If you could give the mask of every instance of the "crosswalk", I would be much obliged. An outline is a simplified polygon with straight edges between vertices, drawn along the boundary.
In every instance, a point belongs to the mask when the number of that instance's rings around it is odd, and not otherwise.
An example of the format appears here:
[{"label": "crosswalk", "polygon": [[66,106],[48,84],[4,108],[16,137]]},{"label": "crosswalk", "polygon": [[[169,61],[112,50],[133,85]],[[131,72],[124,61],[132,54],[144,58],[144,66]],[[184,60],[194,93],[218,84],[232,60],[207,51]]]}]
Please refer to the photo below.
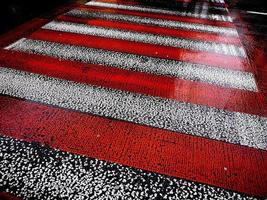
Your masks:
[{"label": "crosswalk", "polygon": [[[161,8],[136,1],[93,0],[83,5],[79,5],[58,16],[35,31],[12,42],[0,50],[0,191],[8,192],[23,199],[258,199],[267,197],[267,121],[266,102],[258,86],[254,71],[231,18],[228,14],[223,0],[201,1],[206,7],[201,13],[191,10]],[[176,4],[189,5],[190,1],[178,0]],[[209,12],[209,6],[225,8]]]},{"label": "crosswalk", "polygon": [[126,10],[134,11],[147,12],[161,14],[168,14],[181,16],[192,17],[207,19],[213,20],[224,21],[232,22],[232,20],[230,16],[218,15],[213,14],[209,15],[201,14],[186,12],[173,11],[160,9],[151,8],[147,8],[142,6],[132,5],[125,5],[112,3],[102,2],[91,1],[85,4],[87,5],[96,6],[100,7],[111,8]]}]

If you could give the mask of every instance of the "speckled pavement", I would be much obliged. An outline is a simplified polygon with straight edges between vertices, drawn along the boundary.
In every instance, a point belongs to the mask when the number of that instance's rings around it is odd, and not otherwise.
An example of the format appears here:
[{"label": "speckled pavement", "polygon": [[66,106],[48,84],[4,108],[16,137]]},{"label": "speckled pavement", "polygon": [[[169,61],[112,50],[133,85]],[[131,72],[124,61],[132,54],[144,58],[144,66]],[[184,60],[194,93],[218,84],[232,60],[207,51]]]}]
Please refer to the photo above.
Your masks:
[{"label": "speckled pavement", "polygon": [[122,166],[117,164],[84,157],[46,148],[37,144],[31,144],[18,141],[10,138],[0,137],[1,157],[1,172],[0,187],[6,191],[28,199],[32,198],[37,199],[99,199],[196,199],[255,199],[253,198],[247,198],[243,195],[232,192],[228,192],[222,189],[174,178],[168,177],[145,171]]}]

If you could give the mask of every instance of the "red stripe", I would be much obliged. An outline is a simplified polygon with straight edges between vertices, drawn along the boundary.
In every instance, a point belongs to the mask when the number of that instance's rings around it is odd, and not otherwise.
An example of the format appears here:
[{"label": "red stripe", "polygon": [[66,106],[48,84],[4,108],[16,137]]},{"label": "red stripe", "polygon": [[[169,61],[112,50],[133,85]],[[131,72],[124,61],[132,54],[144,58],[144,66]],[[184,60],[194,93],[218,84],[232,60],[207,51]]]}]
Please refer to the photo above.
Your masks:
[{"label": "red stripe", "polygon": [[49,57],[17,52],[5,51],[0,51],[0,66],[6,67],[7,66],[12,68],[64,79],[116,89],[118,89],[153,96],[157,96],[170,99],[198,104],[205,105],[237,112],[243,112],[251,114],[255,114],[263,116],[267,116],[266,106],[263,94],[246,91],[227,88],[223,88],[208,84],[161,76],[125,70],[97,65],[87,64],[69,61],[64,61]]},{"label": "red stripe", "polygon": [[205,19],[190,17],[174,15],[166,14],[156,14],[158,13],[136,11],[120,9],[108,8],[101,7],[88,5],[82,5],[77,8],[79,8],[83,10],[91,11],[95,11],[111,13],[116,14],[130,15],[144,17],[160,19],[166,20],[170,20],[174,21],[191,23],[202,24],[216,26],[222,27],[226,27],[235,28],[234,24],[231,22],[217,21],[213,20]]},{"label": "red stripe", "polygon": [[166,59],[172,59],[176,60],[214,66],[245,71],[251,71],[250,66],[246,59],[233,56],[229,56],[220,54],[182,49],[157,45],[141,43],[133,42],[122,40],[100,37],[78,34],[63,32],[47,30],[43,29],[35,32],[28,37],[31,39],[42,40],[61,43],[81,46],[93,48],[105,49],[106,50],[122,52],[141,55],[150,56]]},{"label": "red stripe", "polygon": [[209,33],[191,31],[183,30],[179,30],[167,28],[158,27],[146,25],[135,24],[116,21],[112,21],[101,19],[88,19],[62,15],[57,18],[57,20],[62,21],[67,21],[77,23],[87,24],[87,25],[103,27],[110,28],[125,30],[127,30],[139,32],[156,34],[174,37],[186,38],[194,40],[198,40],[215,42],[220,43],[234,44],[240,46],[241,46],[241,42],[238,37],[230,37]]},{"label": "red stripe", "polygon": [[176,177],[183,178],[232,190],[246,193],[250,195],[267,196],[267,173],[266,169],[267,163],[267,151],[258,150],[251,148],[183,134],[179,134],[154,128],[94,116],[47,106],[25,101],[22,101],[2,96],[0,99],[0,108],[1,112],[0,119],[1,134],[24,140],[30,142],[38,142],[61,150],[118,163],[129,166]]},{"label": "red stripe", "polygon": [[21,199],[17,197],[8,193],[2,192],[0,192],[0,199],[3,200],[19,200]]}]

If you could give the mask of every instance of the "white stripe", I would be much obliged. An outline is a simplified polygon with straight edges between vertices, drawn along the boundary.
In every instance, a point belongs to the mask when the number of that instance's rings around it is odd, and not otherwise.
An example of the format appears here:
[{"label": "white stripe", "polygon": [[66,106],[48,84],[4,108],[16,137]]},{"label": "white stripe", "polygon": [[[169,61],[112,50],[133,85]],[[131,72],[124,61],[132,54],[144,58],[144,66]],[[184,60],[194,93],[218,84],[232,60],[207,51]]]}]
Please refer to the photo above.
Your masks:
[{"label": "white stripe", "polygon": [[[208,13],[210,9],[214,10],[218,10],[218,11],[222,12],[226,11],[226,8],[221,6],[211,5],[210,6],[208,2],[194,2],[194,6],[193,4],[192,8],[190,3],[188,4],[183,4],[183,6],[182,7],[178,6],[180,7],[174,7],[170,9],[173,10],[174,10],[178,8],[179,9],[184,9],[188,11],[188,9],[195,9],[195,11],[193,12],[198,13],[196,12],[200,13],[200,12],[204,13]],[[227,15],[220,15],[224,17],[226,16],[227,18]],[[228,20],[223,20],[226,21]]]},{"label": "white stripe", "polygon": [[42,27],[45,29],[75,33],[89,35],[98,36],[117,39],[126,40],[145,43],[154,44],[173,47],[182,48],[193,50],[213,52],[233,56],[246,57],[246,54],[243,48],[234,45],[218,43],[211,42],[197,41],[187,39],[171,37],[152,34],[129,31],[92,26],[87,25],[68,22],[63,22],[53,21]]},{"label": "white stripe", "polygon": [[61,199],[70,200],[77,200],[88,199],[92,200],[111,199],[120,199],[139,200],[143,199],[158,200],[160,196],[169,200],[174,199],[178,200],[191,199],[219,199],[230,200],[234,199],[245,200],[257,199],[220,188],[185,180],[166,176],[117,164],[77,155],[56,150],[48,149],[43,146],[24,142],[9,138],[0,136],[0,187],[3,191],[11,193],[24,199],[29,199],[42,200],[46,199],[55,200]]},{"label": "white stripe", "polygon": [[197,13],[183,12],[175,11],[160,9],[151,8],[137,5],[127,5],[111,3],[99,2],[93,1],[89,1],[91,2],[86,3],[86,5],[102,7],[120,9],[127,10],[144,12],[148,12],[162,14],[166,14],[182,16],[198,18],[214,20],[219,21],[223,21],[232,22],[232,20],[230,16],[226,16],[214,14],[208,14],[208,15],[201,13]]},{"label": "white stripe", "polygon": [[207,65],[196,64],[178,61],[132,54],[117,52],[99,49],[89,48],[79,46],[59,44],[59,43],[27,39],[23,39],[6,48],[24,52],[34,53],[56,57],[62,59],[66,59],[104,65],[106,66],[122,68],[123,69],[132,70],[155,74],[180,78],[193,81],[198,81],[217,85],[221,86],[253,91],[257,91],[257,87],[252,73],[207,66]]},{"label": "white stripe", "polygon": [[200,105],[175,101],[158,97],[147,96],[123,91],[92,86],[54,78],[6,68],[0,68],[0,93],[4,95],[20,98],[60,107],[111,118],[150,126],[197,136],[199,136],[261,149],[267,149],[267,118],[236,112],[232,112]]},{"label": "white stripe", "polygon": [[216,3],[220,3],[225,4],[224,0],[209,0],[212,2]]},{"label": "white stripe", "polygon": [[237,31],[235,29],[226,27],[221,27],[202,24],[190,23],[158,19],[150,18],[146,18],[137,16],[129,15],[125,15],[113,13],[98,12],[81,10],[74,9],[76,10],[69,11],[66,15],[83,18],[97,18],[109,20],[128,22],[133,23],[149,25],[164,27],[166,28],[181,29],[196,31],[203,32],[207,32],[229,36],[233,36],[237,37],[238,35]]},{"label": "white stripe", "polygon": [[266,17],[267,13],[261,12],[251,11],[247,11],[247,13],[256,14],[261,15],[265,15]]}]

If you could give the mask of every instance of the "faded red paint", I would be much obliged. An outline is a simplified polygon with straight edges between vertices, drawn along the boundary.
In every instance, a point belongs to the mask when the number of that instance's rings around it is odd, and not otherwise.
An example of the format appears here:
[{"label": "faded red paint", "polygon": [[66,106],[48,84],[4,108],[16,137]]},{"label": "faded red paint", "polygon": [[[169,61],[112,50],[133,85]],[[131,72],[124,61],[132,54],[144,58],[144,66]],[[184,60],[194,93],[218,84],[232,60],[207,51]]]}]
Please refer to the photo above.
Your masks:
[{"label": "faded red paint", "polygon": [[223,36],[211,33],[199,32],[186,30],[182,30],[167,28],[158,27],[146,25],[137,24],[115,21],[110,21],[102,19],[92,19],[80,18],[64,15],[62,15],[55,18],[60,21],[65,21],[84,24],[101,27],[111,28],[125,30],[129,30],[133,31],[146,33],[157,34],[166,36],[177,37],[185,38],[194,40],[209,41],[213,42],[230,44],[241,45],[240,39],[237,37]]},{"label": "faded red paint", "polygon": [[[212,185],[252,195],[267,197],[267,173],[266,169],[267,163],[267,151],[260,150],[198,137],[182,134],[110,119],[99,117],[16,99],[0,95],[0,128],[1,134],[32,142],[39,142],[53,148],[58,148],[65,151],[114,162],[159,173]],[[261,92],[267,93],[266,80],[267,74],[266,57],[262,50],[254,48],[251,64],[242,69],[244,63],[240,63],[240,69],[250,70],[256,73],[258,84],[261,90],[257,93],[223,88],[207,84],[188,81],[111,68],[68,61],[63,61],[43,56],[32,55],[21,53],[9,53],[1,50],[0,57],[1,66],[6,65],[14,68],[80,82],[156,96],[222,108],[230,110],[266,116],[266,102]],[[89,42],[83,43],[81,38],[74,34],[62,34],[66,37],[59,37],[60,33],[51,34],[47,31],[39,31],[30,37],[45,38],[51,40],[55,37],[62,42],[69,42],[80,45],[98,45]],[[4,46],[17,39],[27,35],[41,26],[45,22],[43,18],[31,26],[27,25],[19,31],[15,32],[1,40],[0,45]],[[116,27],[140,31],[143,27],[125,23],[96,20],[89,21],[83,20],[77,20],[76,22],[109,27]],[[163,34],[167,30],[170,35],[181,37],[198,37],[204,39],[209,36],[205,34],[190,33],[193,35],[187,35],[187,31],[177,31],[171,32],[167,29],[151,27],[146,30]],[[156,51],[150,46],[131,46],[133,43],[127,42],[128,47],[133,48],[134,53],[143,48],[151,52]],[[114,49],[124,50],[122,46],[126,44],[122,42],[116,47],[115,40],[108,40],[114,45]],[[105,44],[106,40],[93,37],[86,39],[94,39],[99,42],[102,47],[108,48]],[[17,200],[17,198],[4,193],[0,193],[0,199],[4,198]],[[210,40],[221,42],[225,39],[215,36],[210,36]],[[215,57],[199,58],[204,59],[208,62],[217,62]],[[226,39],[237,44],[238,39]],[[176,56],[174,52],[169,49],[170,55]],[[71,19],[60,16],[60,20]],[[187,56],[189,61],[195,58]],[[164,49],[161,56],[165,56]]]},{"label": "faded red paint", "polygon": [[4,192],[0,192],[0,200],[21,200],[21,199],[15,196]]},{"label": "faded red paint", "polygon": [[108,50],[135,54],[156,57],[166,59],[171,59],[175,60],[195,63],[200,64],[204,64],[213,66],[226,68],[239,70],[244,71],[252,71],[247,59],[234,56],[231,56],[214,53],[199,51],[190,50],[179,48],[169,47],[157,45],[141,43],[101,37],[85,35],[63,32],[47,30],[38,30],[32,34],[27,38],[61,43],[66,44],[82,46],[86,47],[97,48]]},{"label": "faded red paint", "polygon": [[87,64],[70,61],[59,60],[51,57],[17,52],[4,51],[0,51],[0,66],[7,66],[12,68],[46,75],[63,79],[72,80],[78,82],[106,87],[155,96],[193,103],[205,105],[237,112],[243,112],[251,114],[255,114],[263,116],[267,116],[266,103],[262,94],[261,93],[221,87],[210,84],[179,79],[175,78],[160,76],[138,72],[130,71],[117,68],[101,66],[99,65]]},{"label": "faded red paint", "polygon": [[0,99],[0,108],[1,112],[0,119],[1,134],[24,140],[30,142],[38,142],[46,145],[50,147],[86,156],[109,161],[162,174],[186,179],[245,193],[250,195],[263,196],[267,196],[267,173],[266,169],[267,163],[267,151],[258,150],[246,147],[184,134],[176,133],[140,125],[66,110],[11,98],[2,96]]},{"label": "faded red paint", "polygon": [[227,27],[234,27],[234,24],[230,22],[218,21],[206,19],[197,18],[193,17],[187,17],[174,15],[160,14],[144,12],[134,11],[130,10],[118,9],[113,9],[100,7],[94,6],[86,6],[81,5],[81,6],[77,7],[83,10],[92,11],[96,11],[103,12],[120,14],[127,15],[131,15],[135,16],[152,18],[168,20],[176,21],[181,22],[186,22],[193,23],[210,25],[214,26]]}]

